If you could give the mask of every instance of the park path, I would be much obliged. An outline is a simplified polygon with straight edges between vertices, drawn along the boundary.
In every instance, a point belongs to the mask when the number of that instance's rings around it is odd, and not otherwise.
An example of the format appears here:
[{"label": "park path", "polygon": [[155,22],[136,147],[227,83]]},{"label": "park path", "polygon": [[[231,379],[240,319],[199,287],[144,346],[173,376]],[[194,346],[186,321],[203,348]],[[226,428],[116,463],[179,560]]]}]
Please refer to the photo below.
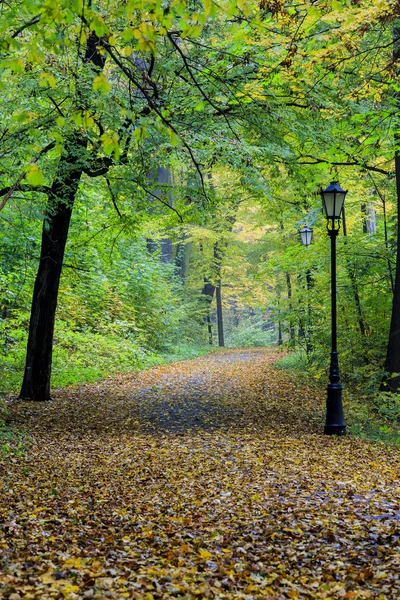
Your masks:
[{"label": "park path", "polygon": [[220,351],[206,357],[159,367],[137,374],[121,375],[95,385],[56,391],[50,403],[11,402],[10,409],[14,429],[26,432],[25,452],[0,455],[0,597],[10,600],[60,598],[78,599],[98,598],[151,600],[173,598],[285,599],[290,598],[363,598],[396,599],[400,597],[400,500],[399,450],[351,438],[331,438],[321,435],[324,393],[293,382],[287,373],[272,366],[279,354],[270,349]]}]

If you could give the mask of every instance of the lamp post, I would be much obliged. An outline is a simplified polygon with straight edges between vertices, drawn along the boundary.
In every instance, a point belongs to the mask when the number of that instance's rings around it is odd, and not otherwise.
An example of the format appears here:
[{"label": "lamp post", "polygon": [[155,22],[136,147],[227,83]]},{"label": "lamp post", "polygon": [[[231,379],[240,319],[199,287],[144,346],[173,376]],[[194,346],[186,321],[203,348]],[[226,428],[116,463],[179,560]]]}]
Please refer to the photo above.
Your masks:
[{"label": "lamp post", "polygon": [[[308,307],[308,322],[306,338],[306,351],[308,355],[312,349],[310,337],[311,317],[310,295],[311,283],[311,273],[310,269],[307,269],[306,276],[306,284]],[[311,244],[312,239],[313,235],[313,230],[307,226],[304,226],[299,232],[300,238],[303,245],[307,247]]]},{"label": "lamp post", "polygon": [[340,380],[337,346],[337,319],[336,296],[336,240],[339,231],[340,225],[339,221],[347,192],[341,188],[338,182],[333,182],[324,190],[320,191],[327,220],[327,228],[331,243],[331,308],[332,330],[332,343],[329,373],[329,383],[327,387],[327,400],[326,421],[324,429],[324,433],[328,435],[345,435],[346,431],[346,426],[344,421],[342,401],[342,386]]}]

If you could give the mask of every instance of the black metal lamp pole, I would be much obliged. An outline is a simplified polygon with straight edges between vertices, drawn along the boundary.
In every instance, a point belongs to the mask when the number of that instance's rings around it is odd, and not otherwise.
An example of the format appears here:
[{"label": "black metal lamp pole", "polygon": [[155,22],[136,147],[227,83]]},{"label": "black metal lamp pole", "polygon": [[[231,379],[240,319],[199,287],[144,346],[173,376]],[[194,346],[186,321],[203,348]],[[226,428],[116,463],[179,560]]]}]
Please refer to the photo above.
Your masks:
[{"label": "black metal lamp pole", "polygon": [[327,391],[326,420],[324,429],[324,433],[328,435],[346,435],[346,426],[344,420],[342,398],[342,387],[340,379],[337,345],[337,310],[336,297],[337,293],[336,272],[336,241],[339,231],[339,221],[345,197],[347,192],[342,189],[337,182],[333,182],[321,193],[328,223],[327,228],[331,243],[331,308],[332,330],[332,345],[330,358],[329,379],[330,382],[327,387]]}]

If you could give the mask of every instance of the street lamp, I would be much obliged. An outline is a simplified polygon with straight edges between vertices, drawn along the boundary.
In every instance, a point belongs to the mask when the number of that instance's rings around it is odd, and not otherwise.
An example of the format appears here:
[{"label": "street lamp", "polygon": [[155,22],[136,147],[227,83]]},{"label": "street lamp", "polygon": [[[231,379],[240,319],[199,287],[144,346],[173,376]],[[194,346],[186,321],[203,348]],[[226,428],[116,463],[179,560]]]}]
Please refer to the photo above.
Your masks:
[{"label": "street lamp", "polygon": [[306,226],[304,226],[299,232],[302,244],[307,247],[311,244],[313,234],[313,230],[310,228]]},{"label": "street lamp", "polygon": [[344,421],[342,401],[342,386],[340,382],[340,378],[337,347],[337,332],[336,283],[336,240],[340,226],[339,221],[345,198],[347,192],[342,189],[338,182],[333,182],[324,190],[320,191],[327,220],[327,228],[331,243],[331,308],[332,330],[332,344],[329,374],[329,383],[327,387],[327,402],[326,421],[324,429],[324,433],[328,435],[345,435],[346,431],[346,426]]}]

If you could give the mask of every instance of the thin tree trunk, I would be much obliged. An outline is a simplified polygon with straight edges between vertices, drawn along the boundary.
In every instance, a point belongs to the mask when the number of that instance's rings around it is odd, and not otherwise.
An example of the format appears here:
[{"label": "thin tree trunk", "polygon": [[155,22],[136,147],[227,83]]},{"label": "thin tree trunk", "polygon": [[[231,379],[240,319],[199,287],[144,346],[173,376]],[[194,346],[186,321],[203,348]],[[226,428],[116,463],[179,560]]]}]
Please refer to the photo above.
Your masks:
[{"label": "thin tree trunk", "polygon": [[[358,320],[360,332],[363,337],[366,335],[366,329],[367,329],[362,310],[361,306],[361,302],[359,293],[357,280],[354,268],[349,259],[346,255],[346,261],[347,271],[351,284]],[[344,237],[347,238],[347,229],[345,215],[345,208],[343,207],[342,211],[343,233]]]},{"label": "thin tree trunk", "polygon": [[[395,281],[390,329],[385,364],[385,371],[387,375],[384,378],[381,385],[381,390],[396,392],[400,385],[400,153],[399,149],[400,141],[400,129],[395,132],[395,169],[396,183],[397,205],[397,249],[396,260]],[[394,51],[393,56],[394,61],[398,63],[400,59],[400,24],[397,24],[393,30]],[[396,100],[398,109],[400,109],[400,95],[396,92],[394,96]]]},{"label": "thin tree trunk", "polygon": [[[385,248],[389,257],[389,247],[388,230],[387,223],[386,202],[385,197],[381,196],[382,203],[383,209],[384,233],[385,244]],[[394,293],[394,284],[393,267],[392,262],[388,256],[387,265],[388,263],[388,269],[389,277],[391,288],[392,293]]]},{"label": "thin tree trunk", "polygon": [[[155,203],[156,201],[155,197],[166,200],[170,207],[172,204],[172,197],[170,189],[172,181],[171,170],[169,167],[158,167],[157,170],[152,170],[148,177],[151,186],[156,182],[160,184],[160,187],[156,188],[149,197],[149,203]],[[164,238],[159,242],[156,241],[148,237],[146,241],[147,248],[149,253],[152,254],[160,250],[160,261],[163,263],[171,263],[173,259],[173,246],[171,238]],[[154,207],[151,205],[148,209],[150,213],[155,212]],[[168,185],[169,190],[167,194],[165,194],[165,189]]]},{"label": "thin tree trunk", "polygon": [[219,281],[216,287],[216,294],[217,316],[218,340],[218,344],[220,347],[224,347],[224,335],[223,320],[222,305],[221,286],[221,282]]},{"label": "thin tree trunk", "polygon": [[286,272],[287,291],[287,295],[289,304],[290,316],[289,315],[290,331],[290,340],[292,344],[293,348],[295,345],[295,328],[293,324],[293,319],[292,312],[293,314],[292,295],[292,289],[290,273]]},{"label": "thin tree trunk", "polygon": [[184,234],[180,242],[178,243],[177,248],[175,261],[179,276],[182,282],[185,283],[189,274],[190,258],[192,246],[192,242],[185,241],[187,236]]},{"label": "thin tree trunk", "polygon": [[214,244],[214,257],[215,261],[216,283],[215,289],[216,293],[217,318],[218,340],[218,344],[220,347],[224,347],[224,337],[223,316],[222,305],[221,284],[222,286],[221,277],[221,272],[222,254],[218,242]]},{"label": "thin tree trunk", "polygon": [[206,319],[207,326],[208,330],[209,340],[209,344],[212,346],[213,342],[212,323],[211,322],[210,309],[213,298],[214,297],[215,287],[207,278],[204,278],[204,285],[202,291],[202,293],[206,298],[208,302],[208,309]]},{"label": "thin tree trunk", "polygon": [[278,346],[284,345],[283,344],[282,329],[282,325],[281,320],[279,317],[278,324]]},{"label": "thin tree trunk", "polygon": [[[165,238],[161,240],[161,251],[160,258],[161,262],[166,263],[171,263],[173,259],[172,246],[172,238]],[[171,187],[172,178],[171,175],[171,169],[167,167],[158,167],[158,182],[163,186],[167,186]],[[167,196],[167,200],[170,207],[173,201],[171,191],[168,191]],[[157,195],[164,196],[163,187],[156,193]]]},{"label": "thin tree trunk", "polygon": [[313,348],[312,343],[312,325],[311,302],[311,291],[313,284],[313,280],[311,270],[307,268],[306,277],[307,304],[307,318],[308,324],[307,322],[306,345],[306,350],[307,354],[311,353]]},{"label": "thin tree trunk", "polygon": [[208,331],[209,339],[209,345],[213,345],[213,338],[212,325],[210,313],[208,313],[206,319]]}]

